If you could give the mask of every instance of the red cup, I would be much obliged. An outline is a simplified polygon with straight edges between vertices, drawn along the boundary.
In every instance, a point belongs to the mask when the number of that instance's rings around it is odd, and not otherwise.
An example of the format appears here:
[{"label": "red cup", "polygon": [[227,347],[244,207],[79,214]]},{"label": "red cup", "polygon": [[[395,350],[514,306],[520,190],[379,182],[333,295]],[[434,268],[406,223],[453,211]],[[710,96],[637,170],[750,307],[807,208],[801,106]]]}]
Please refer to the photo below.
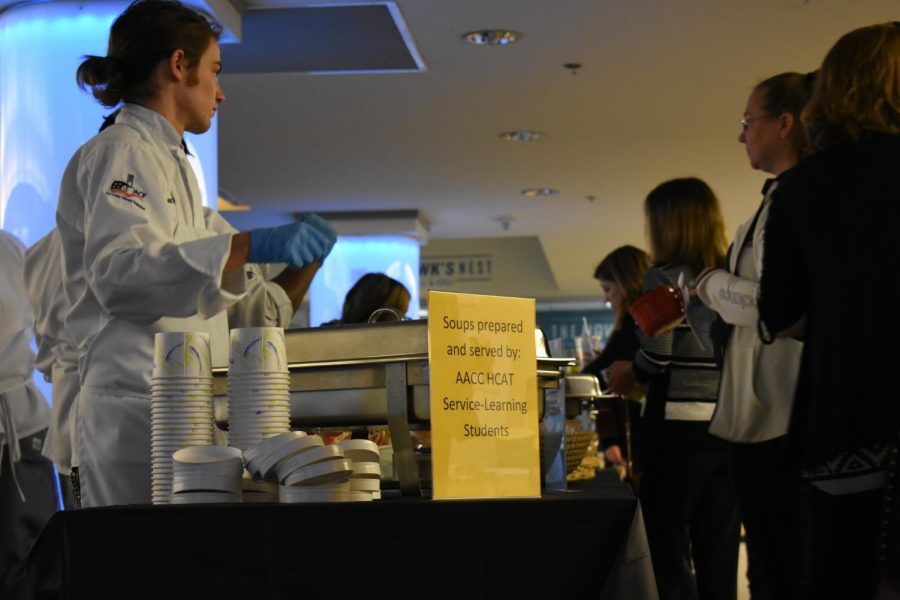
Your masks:
[{"label": "red cup", "polygon": [[679,325],[684,318],[684,307],[682,294],[670,286],[663,285],[648,291],[632,303],[629,309],[629,313],[634,319],[639,328],[649,337],[656,337],[672,330]]}]

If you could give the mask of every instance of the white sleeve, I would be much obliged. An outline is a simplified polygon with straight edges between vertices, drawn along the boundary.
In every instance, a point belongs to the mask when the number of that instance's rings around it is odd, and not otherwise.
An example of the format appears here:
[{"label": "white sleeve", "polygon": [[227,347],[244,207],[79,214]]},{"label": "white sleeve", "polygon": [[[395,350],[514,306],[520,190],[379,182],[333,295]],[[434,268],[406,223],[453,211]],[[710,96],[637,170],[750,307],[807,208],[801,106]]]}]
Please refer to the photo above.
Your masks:
[{"label": "white sleeve", "polygon": [[49,381],[55,357],[54,349],[63,330],[65,310],[68,305],[62,287],[62,279],[61,250],[58,238],[58,230],[54,229],[26,251],[24,265],[25,290],[34,315],[34,338],[37,349],[36,368]]},{"label": "white sleeve", "polygon": [[[229,285],[238,284],[232,278],[243,279],[240,283],[246,290],[246,294],[237,302],[231,305],[228,310],[229,327],[268,326],[288,328],[294,312],[291,300],[286,291],[278,284],[270,280],[281,270],[275,265],[260,265],[247,263],[242,269],[236,270],[228,275]],[[204,208],[206,223],[210,230],[221,233],[236,233],[235,229],[217,212],[208,208]]]},{"label": "white sleeve", "polygon": [[[194,230],[185,233],[187,241],[176,243],[177,230],[186,226],[178,223],[177,208],[167,201],[173,185],[150,148],[140,148],[137,143],[117,142],[100,145],[82,163],[78,175],[79,190],[85,201],[84,233],[85,243],[83,259],[89,285],[104,309],[110,314],[139,323],[150,323],[162,317],[212,316],[240,299],[243,289],[225,290],[220,281],[230,250],[232,235]],[[169,176],[178,176],[176,170]]]},{"label": "white sleeve", "polygon": [[718,313],[725,322],[734,325],[755,327],[758,320],[757,297],[759,282],[753,281],[739,277],[723,269],[716,269],[705,276],[697,285],[698,296],[705,305]]},{"label": "white sleeve", "polygon": [[0,393],[14,379],[23,380],[32,376],[34,365],[34,356],[30,347],[33,323],[33,314],[24,287],[24,262],[25,248],[17,238],[5,231],[0,233]]}]

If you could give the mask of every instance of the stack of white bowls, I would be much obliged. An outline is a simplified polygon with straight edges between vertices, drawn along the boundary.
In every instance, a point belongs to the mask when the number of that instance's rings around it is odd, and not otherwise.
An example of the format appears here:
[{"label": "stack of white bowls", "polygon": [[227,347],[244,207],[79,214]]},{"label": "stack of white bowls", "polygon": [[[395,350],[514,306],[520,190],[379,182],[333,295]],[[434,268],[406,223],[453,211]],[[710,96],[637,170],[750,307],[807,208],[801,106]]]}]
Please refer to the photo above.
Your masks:
[{"label": "stack of white bowls", "polygon": [[174,453],[171,504],[177,504],[241,502],[243,466],[240,449],[218,446],[199,446],[184,448]]},{"label": "stack of white bowls", "polygon": [[349,482],[351,492],[369,494],[372,500],[381,499],[380,482],[382,473],[379,446],[370,440],[350,440],[338,442],[344,451],[344,456],[352,461],[351,467],[352,471]]},{"label": "stack of white bowls", "polygon": [[151,382],[151,450],[152,500],[154,504],[168,504],[171,492],[173,469],[172,454],[182,448],[213,444],[213,423],[212,380],[209,336],[205,333],[177,332],[165,332],[155,334],[154,367]]},{"label": "stack of white bowls", "polygon": [[277,484],[266,481],[257,481],[252,478],[249,472],[245,468],[242,480],[242,501],[245,503],[278,503],[278,488]]},{"label": "stack of white bowls", "polygon": [[231,342],[228,379],[229,445],[245,450],[268,438],[290,430],[290,400],[289,389],[290,377],[287,364],[283,329],[271,327],[235,328],[229,333]]},{"label": "stack of white bowls", "polygon": [[278,484],[277,469],[283,462],[299,454],[325,446],[323,439],[317,435],[309,435],[301,431],[288,431],[266,439],[244,451],[243,456],[244,462],[251,477],[256,481],[265,481]]},{"label": "stack of white bowls", "polygon": [[268,474],[279,482],[279,501],[283,503],[330,502],[351,501],[348,477],[352,474],[352,462],[344,457],[343,450],[339,445],[323,445],[321,437],[317,435],[310,435],[301,439],[310,440],[300,452],[294,452],[278,461]]}]

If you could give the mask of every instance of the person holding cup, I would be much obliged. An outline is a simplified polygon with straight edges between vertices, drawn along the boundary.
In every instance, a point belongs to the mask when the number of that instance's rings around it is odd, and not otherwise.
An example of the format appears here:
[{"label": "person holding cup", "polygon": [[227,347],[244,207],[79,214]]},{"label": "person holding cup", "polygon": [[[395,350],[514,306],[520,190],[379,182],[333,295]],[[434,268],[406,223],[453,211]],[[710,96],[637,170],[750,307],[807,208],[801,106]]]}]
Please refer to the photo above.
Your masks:
[{"label": "person holding cup", "polygon": [[[201,207],[198,183],[182,146],[183,132],[205,133],[224,96],[217,79],[222,67],[217,28],[195,11],[174,0],[136,0],[112,23],[106,56],[87,56],[78,69],[77,81],[107,107],[121,106],[112,124],[77,150],[62,176],[57,215],[62,248],[66,295],[72,303],[65,322],[79,350],[81,389],[75,416],[75,444],[83,507],[150,502],[150,386],[155,332],[204,331],[210,335],[213,364],[227,364],[229,325],[285,325],[305,293],[318,264],[327,256],[336,240],[336,232],[320,217],[310,214],[286,226],[237,233],[219,214]],[[270,284],[256,264],[286,263],[289,267]]]},{"label": "person holding cup", "polygon": [[[631,361],[617,361],[610,368],[610,385],[614,392],[627,395],[638,381],[647,385],[646,404],[641,421],[642,476],[639,496],[644,512],[654,571],[661,599],[690,598],[696,594],[702,599],[736,599],[739,521],[730,481],[725,443],[707,432],[716,404],[720,372],[714,361],[708,331],[715,313],[698,302],[692,302],[676,327],[654,337],[637,330],[640,347]],[[645,273],[643,291],[654,292],[662,286],[677,290],[700,271],[718,264],[724,257],[726,245],[723,219],[717,197],[706,183],[694,177],[666,181],[650,192],[645,201],[645,215],[653,265]],[[679,307],[680,301],[668,292],[669,303]]]}]

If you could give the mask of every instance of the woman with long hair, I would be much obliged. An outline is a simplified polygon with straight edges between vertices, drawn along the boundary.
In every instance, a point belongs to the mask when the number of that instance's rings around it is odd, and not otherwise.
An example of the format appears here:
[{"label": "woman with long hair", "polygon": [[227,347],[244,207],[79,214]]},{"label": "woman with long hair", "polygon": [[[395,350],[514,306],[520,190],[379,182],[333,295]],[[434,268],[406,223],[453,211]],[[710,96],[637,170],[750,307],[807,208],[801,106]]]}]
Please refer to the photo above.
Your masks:
[{"label": "woman with long hair", "polygon": [[[366,273],[351,288],[345,296],[340,323],[346,324],[355,323],[367,323],[374,315],[376,321],[387,321],[402,320],[407,311],[410,300],[410,293],[402,283],[382,273]],[[378,311],[382,313],[374,314]]]},{"label": "woman with long hair", "polygon": [[898,516],[881,512],[897,492],[896,468],[900,407],[890,381],[879,375],[878,365],[893,366],[900,358],[900,322],[893,313],[900,302],[899,248],[900,150],[900,24],[895,22],[861,28],[844,35],[828,52],[817,75],[811,99],[802,115],[814,152],[783,176],[773,198],[766,229],[759,306],[763,334],[776,336],[803,335],[804,345],[795,399],[787,435],[789,456],[803,468],[804,483],[801,489],[810,523],[812,569],[810,597],[871,598],[881,579],[884,594],[892,581],[895,595],[900,574]]},{"label": "woman with long hair", "polygon": [[[598,280],[605,297],[615,312],[614,328],[603,350],[598,357],[583,369],[583,373],[603,377],[603,371],[616,361],[631,361],[640,346],[637,338],[635,322],[628,312],[631,303],[641,295],[644,275],[650,264],[649,255],[644,251],[629,244],[615,249],[600,261],[594,272],[594,278]],[[638,452],[639,438],[638,427],[641,403],[627,401],[626,407],[619,402],[606,406],[607,410],[598,413],[598,432],[607,462],[614,465],[622,465],[628,460],[632,466],[630,473],[633,484],[640,469],[634,458]]]},{"label": "woman with long hair", "polygon": [[785,457],[785,437],[799,371],[802,342],[786,337],[764,346],[757,333],[758,312],[756,302],[763,257],[762,243],[772,197],[781,176],[807,153],[807,140],[799,115],[810,98],[814,74],[787,73],[776,74],[755,86],[747,101],[738,141],[745,146],[751,167],[771,174],[763,189],[763,201],[753,215],[738,228],[724,268],[709,269],[698,279],[696,292],[703,304],[716,311],[727,326],[722,328],[720,344],[725,347],[717,407],[709,432],[728,442],[730,469],[742,521],[746,530],[749,563],[748,580],[754,599],[791,598],[800,594],[803,571],[797,550],[796,515],[799,473]]},{"label": "woman with long hair", "polygon": [[[716,313],[695,301],[688,309],[688,318],[670,332],[651,338],[638,331],[640,347],[631,364],[619,361],[611,367],[611,388],[620,393],[627,393],[636,380],[647,385],[647,404],[642,419],[642,474],[640,494],[658,589],[662,599],[692,598],[694,584],[699,599],[736,599],[739,522],[728,470],[725,442],[708,434],[709,423],[716,406],[720,372],[714,361],[708,331]],[[666,181],[649,193],[644,205],[653,266],[646,273],[643,287],[646,292],[662,285],[677,287],[679,280],[688,281],[704,270],[721,263],[726,247],[723,218],[717,198],[707,184],[695,177]]]}]

